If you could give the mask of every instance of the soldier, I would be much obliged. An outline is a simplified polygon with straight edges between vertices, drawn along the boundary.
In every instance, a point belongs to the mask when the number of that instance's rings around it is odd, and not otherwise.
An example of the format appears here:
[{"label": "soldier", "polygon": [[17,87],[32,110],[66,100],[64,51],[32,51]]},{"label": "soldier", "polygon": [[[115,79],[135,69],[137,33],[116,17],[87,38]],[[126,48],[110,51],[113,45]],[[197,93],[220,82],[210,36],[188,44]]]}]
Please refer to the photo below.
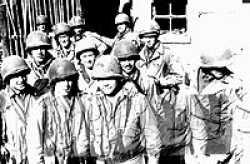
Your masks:
[{"label": "soldier", "polygon": [[73,33],[69,25],[65,23],[59,23],[55,25],[54,28],[55,39],[58,45],[58,46],[55,50],[54,56],[57,58],[65,58],[70,61],[73,61],[75,58],[75,44],[70,40],[71,36],[73,36]]},{"label": "soldier", "polygon": [[128,15],[124,13],[122,13],[118,14],[115,18],[115,23],[118,33],[116,35],[114,39],[114,43],[120,40],[125,39],[127,35],[128,35],[132,32],[130,19]]},{"label": "soldier", "polygon": [[182,98],[184,94],[180,89],[183,82],[183,76],[184,72],[181,66],[177,61],[175,56],[173,56],[169,48],[161,43],[158,39],[160,32],[160,28],[157,22],[153,21],[147,22],[145,26],[139,31],[139,36],[141,40],[144,44],[144,46],[140,52],[140,59],[137,63],[137,67],[138,67],[142,74],[150,78],[154,79],[155,87],[151,87],[150,94],[150,101],[155,110],[157,114],[159,124],[161,133],[161,138],[163,143],[163,147],[160,159],[160,163],[184,163],[184,149],[186,141],[188,134],[188,124],[185,120],[186,116],[185,111],[185,105]]},{"label": "soldier", "polygon": [[39,155],[42,154],[42,148],[38,146],[40,142],[35,142],[35,140],[32,140],[38,136],[33,136],[37,130],[37,128],[34,124],[34,116],[40,113],[35,109],[36,96],[35,98],[35,91],[32,87],[27,84],[27,80],[26,76],[30,71],[30,69],[23,59],[17,56],[9,56],[3,60],[1,72],[4,82],[6,86],[5,90],[1,91],[0,95],[1,99],[1,112],[3,113],[3,117],[4,137],[3,144],[6,154],[6,149],[9,153],[9,159],[7,159],[7,163],[14,164],[23,164],[32,163],[37,164],[43,162]]},{"label": "soldier", "polygon": [[132,82],[135,86],[137,90],[143,94],[147,95],[150,100],[150,93],[149,93],[151,89],[149,88],[153,87],[154,83],[154,82],[151,78],[147,78],[147,77],[142,75],[140,71],[136,66],[136,62],[141,59],[140,58],[137,48],[131,41],[127,40],[120,40],[115,46],[113,50],[113,54],[117,57],[121,66],[122,72],[122,74],[124,77],[123,83],[130,82]]},{"label": "soldier", "polygon": [[145,163],[143,153],[144,155],[145,149],[149,156],[149,163],[154,164],[158,163],[158,157],[160,150],[161,143],[159,133],[155,116],[150,107],[150,105],[144,95],[138,92],[131,93],[122,86],[120,81],[122,77],[120,66],[116,57],[111,55],[104,56],[100,56],[97,60],[94,66],[94,72],[93,77],[97,82],[97,86],[99,87],[99,91],[84,98],[85,106],[87,110],[87,115],[89,123],[90,135],[90,151],[92,156],[97,158],[96,164],[114,163],[115,164],[141,164]]},{"label": "soldier", "polygon": [[51,25],[49,20],[47,16],[43,15],[38,15],[36,19],[36,28],[37,30],[45,33],[48,34],[48,32],[50,32]]},{"label": "soldier", "polygon": [[138,41],[139,39],[137,33],[132,32],[132,24],[130,20],[130,18],[127,14],[123,13],[119,13],[115,18],[115,24],[117,29],[117,33],[115,37],[113,39],[103,38],[104,42],[105,40],[107,44],[111,46],[109,47],[114,47],[117,42],[124,39],[129,40],[135,44],[137,46],[139,45]]},{"label": "soldier", "polygon": [[28,53],[28,57],[26,61],[29,66],[31,70],[30,74],[27,77],[27,81],[30,85],[35,87],[39,92],[39,94],[45,93],[48,88],[49,82],[47,75],[47,71],[54,58],[48,50],[52,48],[47,35],[43,33],[38,31],[34,31],[29,34],[26,40],[26,52]]},{"label": "soldier", "polygon": [[46,34],[47,35],[48,35],[50,43],[51,43],[53,48],[56,47],[56,43],[54,39],[54,35],[51,28],[51,24],[49,18],[45,15],[38,15],[36,18],[36,30],[39,31],[40,31]]},{"label": "soldier", "polygon": [[190,114],[189,118],[191,133],[192,131],[192,141],[187,148],[189,148],[186,155],[186,163],[199,164],[201,163],[216,164],[219,160],[225,163],[230,160],[230,152],[232,140],[232,132],[234,133],[232,126],[232,113],[236,102],[235,95],[237,87],[236,80],[233,76],[233,72],[230,70],[231,58],[233,54],[232,50],[221,46],[222,47],[211,47],[202,51],[201,59],[201,63],[190,76],[191,78],[190,89],[188,93],[187,104],[188,110]]},{"label": "soldier", "polygon": [[86,28],[85,19],[80,17],[81,16],[73,16],[70,21],[69,24],[74,32],[74,39],[76,42],[82,39],[87,39],[85,38],[91,39],[93,43],[94,43],[98,50],[100,54],[106,54],[109,50],[109,46],[104,42],[102,38],[106,38],[107,37],[102,37],[98,34],[93,32],[87,31]]},{"label": "soldier", "polygon": [[78,71],[80,75],[79,78],[79,89],[82,91],[90,91],[93,86],[94,89],[94,82],[92,78],[93,74],[93,68],[96,58],[99,54],[99,52],[93,41],[94,40],[88,39],[90,38],[85,38],[76,43],[76,58],[79,62],[78,67]]},{"label": "soldier", "polygon": [[44,127],[41,131],[45,138],[43,139],[44,143],[44,149],[45,163],[55,163],[55,156],[56,160],[59,164],[71,164],[84,163],[84,159],[88,157],[89,146],[88,135],[85,119],[85,111],[83,107],[83,103],[80,98],[79,90],[77,85],[78,73],[74,65],[70,62],[64,59],[56,59],[52,64],[49,70],[49,76],[51,88],[51,92],[48,93],[41,98],[38,102],[37,109],[44,111],[44,118],[37,119],[37,125]]}]

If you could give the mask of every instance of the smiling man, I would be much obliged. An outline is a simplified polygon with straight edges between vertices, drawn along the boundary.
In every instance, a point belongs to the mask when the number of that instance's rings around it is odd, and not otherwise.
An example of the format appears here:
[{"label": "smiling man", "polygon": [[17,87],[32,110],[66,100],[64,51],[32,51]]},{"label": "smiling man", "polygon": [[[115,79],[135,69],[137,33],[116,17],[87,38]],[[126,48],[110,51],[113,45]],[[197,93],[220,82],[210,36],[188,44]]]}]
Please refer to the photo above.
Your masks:
[{"label": "smiling man", "polygon": [[97,82],[99,89],[96,93],[90,94],[84,99],[85,108],[87,111],[87,117],[89,122],[90,136],[90,152],[92,156],[97,158],[96,164],[104,164],[108,163],[117,164],[145,164],[144,154],[145,150],[149,156],[149,164],[157,164],[161,145],[160,137],[160,133],[157,127],[156,119],[147,100],[144,95],[138,92],[131,93],[123,87],[121,83],[122,77],[121,70],[118,59],[114,56],[110,55],[105,55],[98,58],[94,66],[94,72],[93,77]]},{"label": "smiling man", "polygon": [[4,136],[1,147],[1,152],[9,152],[9,158],[7,158],[7,163],[13,163],[20,164],[33,163],[35,164],[42,163],[42,160],[38,154],[42,154],[42,149],[35,146],[40,143],[36,140],[32,140],[34,137],[32,132],[37,131],[37,127],[33,125],[34,116],[39,113],[34,107],[36,102],[35,91],[32,87],[27,84],[27,75],[30,71],[30,69],[23,59],[18,56],[9,56],[3,60],[1,71],[1,75],[6,86],[5,90],[1,91],[0,95],[1,99],[1,111],[3,114],[3,127],[4,127],[2,136]]},{"label": "smiling man", "polygon": [[[118,42],[117,43],[114,48],[113,53],[118,59],[121,66],[122,72],[122,74],[124,77],[123,83],[131,83],[135,86],[137,90],[143,94],[147,95],[150,100],[150,92],[149,94],[150,88],[152,88],[154,86],[154,82],[153,80],[142,75],[140,71],[136,66],[136,62],[141,59],[140,58],[136,45],[135,45],[130,41],[125,39]],[[130,86],[131,85],[126,85],[126,87]],[[133,87],[129,89],[129,90],[133,88]]]}]

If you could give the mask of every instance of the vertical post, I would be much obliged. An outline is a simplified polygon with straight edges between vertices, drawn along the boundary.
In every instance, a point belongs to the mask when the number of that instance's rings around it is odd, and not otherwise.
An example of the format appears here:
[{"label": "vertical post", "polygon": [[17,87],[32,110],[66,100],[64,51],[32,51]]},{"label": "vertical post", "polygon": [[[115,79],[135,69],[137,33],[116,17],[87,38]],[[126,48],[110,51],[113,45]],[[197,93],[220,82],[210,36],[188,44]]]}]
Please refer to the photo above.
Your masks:
[{"label": "vertical post", "polygon": [[[8,35],[7,33],[9,42],[9,47],[8,47],[10,55],[14,55],[13,50],[12,36],[11,33],[11,26],[10,19],[11,18],[7,17],[7,26],[8,32],[7,30]],[[8,15],[7,12],[6,10],[6,15]]]},{"label": "vertical post", "polygon": [[71,17],[70,14],[70,3],[69,5],[70,1],[68,0],[65,1],[66,5],[66,9],[67,17],[67,21],[68,23]]},{"label": "vertical post", "polygon": [[53,0],[54,13],[55,19],[55,24],[59,22],[59,17],[58,4],[58,0]]},{"label": "vertical post", "polygon": [[48,0],[49,5],[48,3],[49,13],[51,24],[55,25],[53,24],[55,24],[55,19],[54,14],[55,16],[55,11],[53,10],[54,6],[53,1],[52,0]]},{"label": "vertical post", "polygon": [[71,0],[71,4],[72,14],[73,17],[75,14],[75,0]]},{"label": "vertical post", "polygon": [[17,22],[16,20],[18,31],[18,35],[17,39],[19,40],[20,48],[21,53],[20,51],[21,58],[22,57],[24,58],[25,57],[24,44],[24,40],[23,33],[22,31],[23,27],[21,27],[20,17],[21,18],[19,15],[20,12],[22,12],[22,8],[19,13],[19,9],[18,4],[16,4],[14,9],[16,10],[14,10],[16,13],[16,18]]}]

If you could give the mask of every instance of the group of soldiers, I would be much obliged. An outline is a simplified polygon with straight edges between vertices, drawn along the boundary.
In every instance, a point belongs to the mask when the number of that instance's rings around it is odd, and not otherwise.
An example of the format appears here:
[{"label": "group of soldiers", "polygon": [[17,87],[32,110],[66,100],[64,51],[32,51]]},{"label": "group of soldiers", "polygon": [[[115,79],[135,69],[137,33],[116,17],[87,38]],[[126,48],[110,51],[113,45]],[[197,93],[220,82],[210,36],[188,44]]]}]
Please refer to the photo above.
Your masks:
[{"label": "group of soldiers", "polygon": [[250,112],[248,104],[249,98],[244,80],[238,78],[230,67],[235,54],[229,47],[219,47],[215,49],[203,51],[200,57],[200,62],[193,64],[194,68],[186,70],[180,59],[173,54],[170,48],[159,40],[160,27],[154,20],[150,20],[137,28],[132,28],[130,16],[120,12],[115,19],[115,24],[118,32],[114,38],[105,37],[93,32],[86,31],[84,19],[79,16],[73,16],[69,23],[59,23],[53,26],[53,32],[48,31],[50,27],[48,18],[43,15],[37,17],[37,30],[30,33],[26,40],[26,51],[28,56],[24,59],[15,55],[6,57],[1,64],[1,74],[4,86],[0,94],[1,122],[1,162],[13,164],[78,164],[161,164],[165,163],[184,164],[212,164],[223,163],[246,164],[249,159]]}]

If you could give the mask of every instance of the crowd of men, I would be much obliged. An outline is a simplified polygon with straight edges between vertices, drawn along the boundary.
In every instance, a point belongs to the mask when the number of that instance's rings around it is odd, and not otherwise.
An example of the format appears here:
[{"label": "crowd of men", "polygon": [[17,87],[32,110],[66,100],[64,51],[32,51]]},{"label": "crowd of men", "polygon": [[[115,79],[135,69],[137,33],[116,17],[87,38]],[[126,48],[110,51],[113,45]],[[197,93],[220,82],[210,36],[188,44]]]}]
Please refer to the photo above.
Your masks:
[{"label": "crowd of men", "polygon": [[215,164],[220,163],[247,164],[250,157],[249,137],[250,133],[250,124],[249,95],[245,87],[246,82],[236,76],[231,66],[234,53],[229,47],[219,47],[215,49],[203,51],[200,55],[200,62],[195,64],[193,69],[187,70],[169,47],[159,41],[160,27],[154,20],[150,20],[138,29],[133,29],[129,16],[121,12],[114,18],[118,33],[114,38],[108,38],[93,32],[86,31],[84,19],[79,16],[75,16],[67,23],[59,23],[53,26],[53,31],[51,32],[48,18],[42,14],[36,18],[37,30],[32,32],[27,36],[26,43],[27,58],[24,59],[15,55],[9,56],[4,59],[1,66],[1,74],[4,86],[0,93],[1,123],[1,163],[20,164],[152,164],[163,164],[167,163],[180,164]]}]

